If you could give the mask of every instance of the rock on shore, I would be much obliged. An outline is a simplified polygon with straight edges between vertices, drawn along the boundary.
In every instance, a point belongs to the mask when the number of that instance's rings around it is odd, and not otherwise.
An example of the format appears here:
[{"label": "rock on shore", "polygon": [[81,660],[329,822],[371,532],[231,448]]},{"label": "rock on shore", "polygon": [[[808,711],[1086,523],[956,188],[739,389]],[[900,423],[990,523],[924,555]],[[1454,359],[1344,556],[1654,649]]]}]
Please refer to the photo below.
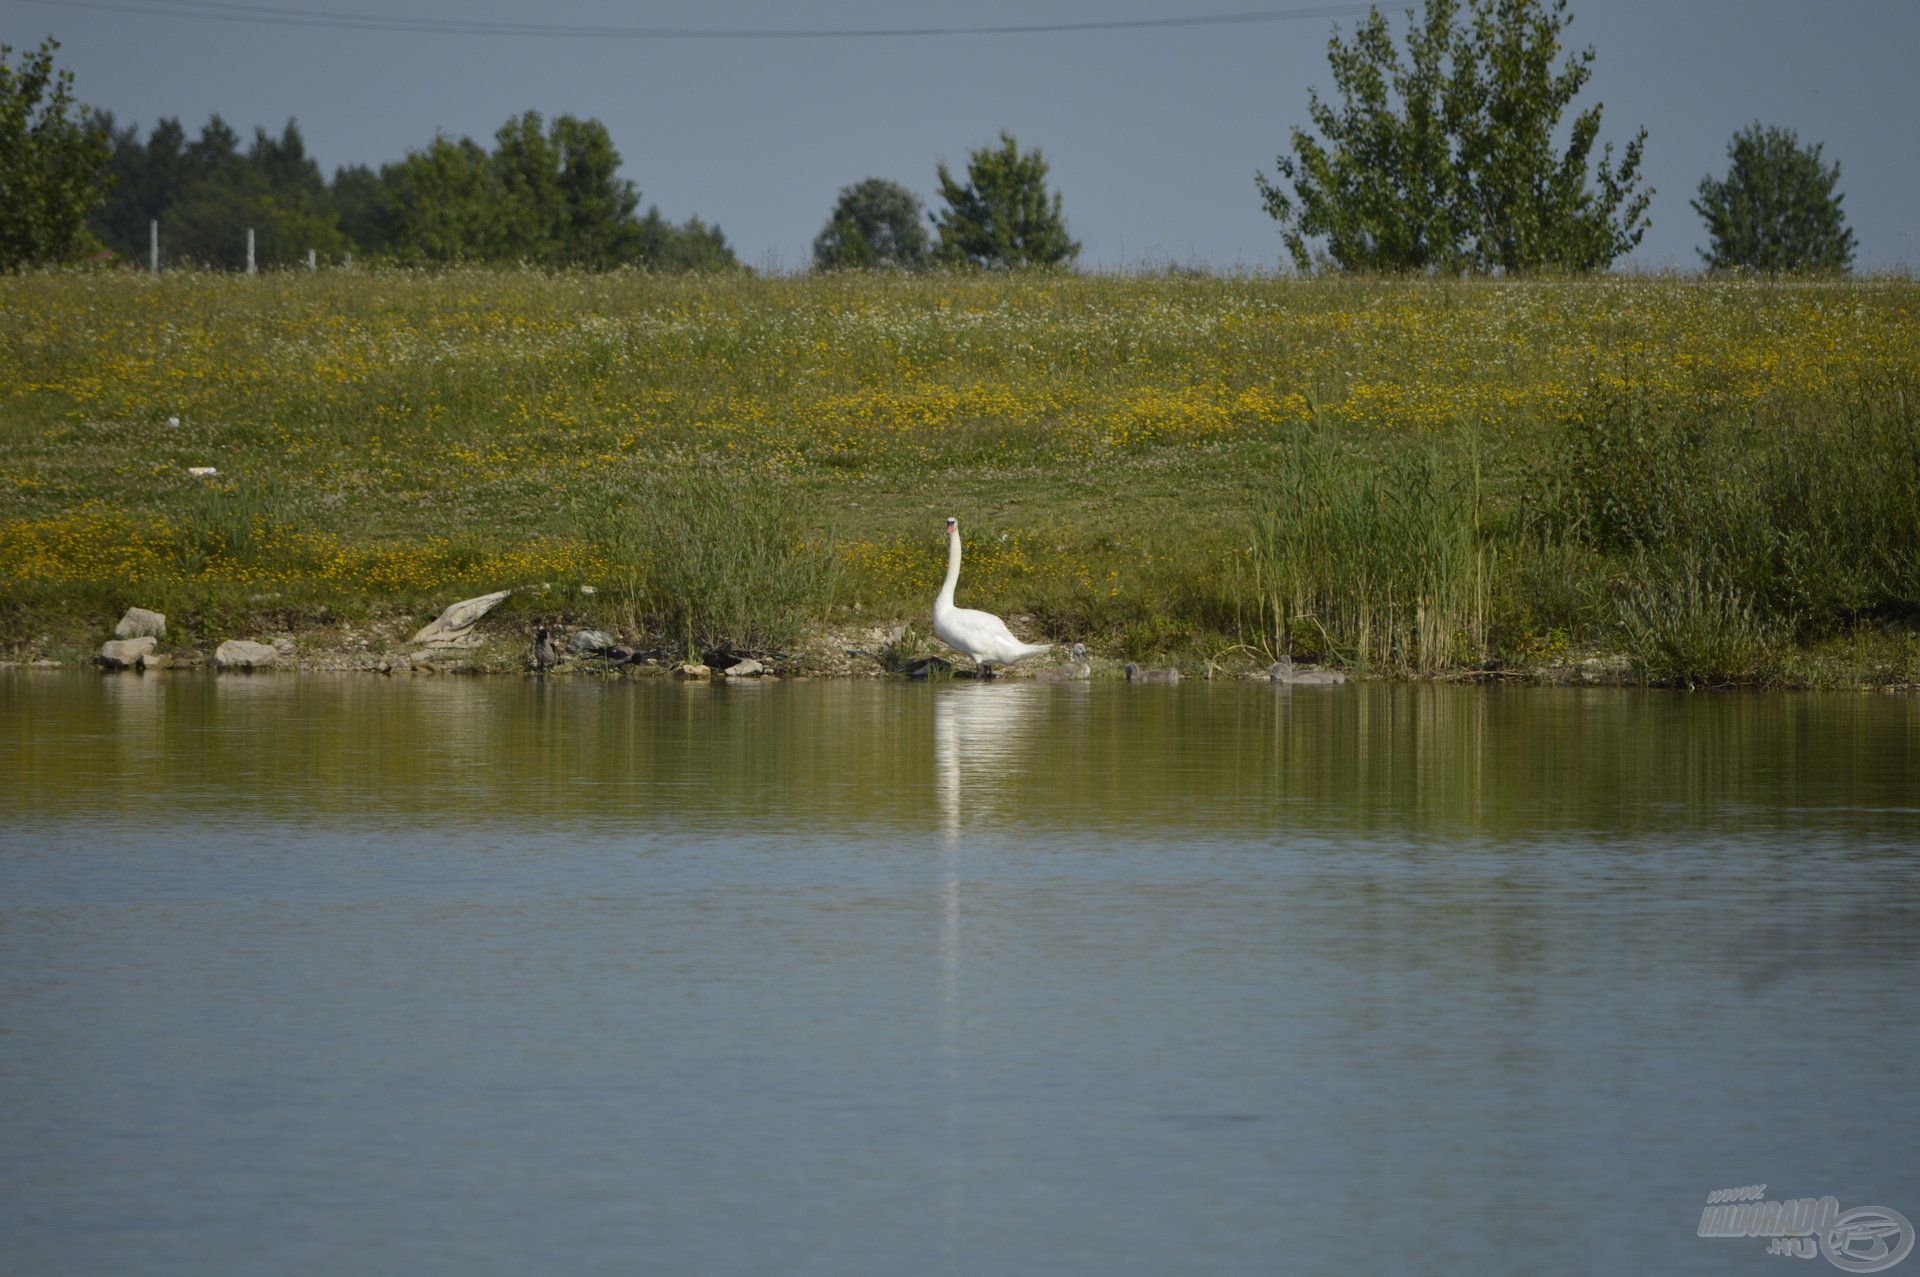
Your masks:
[{"label": "rock on shore", "polygon": [[150,636],[111,640],[103,644],[95,658],[97,663],[107,669],[126,669],[134,667],[139,660],[152,652],[157,645],[157,638]]},{"label": "rock on shore", "polygon": [[216,649],[214,660],[217,667],[222,670],[250,670],[267,667],[276,663],[280,655],[277,649],[271,645],[245,640],[227,640]]},{"label": "rock on shore", "polygon": [[490,611],[509,596],[511,591],[503,590],[452,604],[435,620],[419,630],[413,637],[412,642],[432,646],[465,646],[478,644],[481,640],[473,632],[475,625]]},{"label": "rock on shore", "polygon": [[166,617],[162,614],[138,607],[130,607],[114,628],[115,638],[122,640],[146,637],[163,638],[166,632]]}]

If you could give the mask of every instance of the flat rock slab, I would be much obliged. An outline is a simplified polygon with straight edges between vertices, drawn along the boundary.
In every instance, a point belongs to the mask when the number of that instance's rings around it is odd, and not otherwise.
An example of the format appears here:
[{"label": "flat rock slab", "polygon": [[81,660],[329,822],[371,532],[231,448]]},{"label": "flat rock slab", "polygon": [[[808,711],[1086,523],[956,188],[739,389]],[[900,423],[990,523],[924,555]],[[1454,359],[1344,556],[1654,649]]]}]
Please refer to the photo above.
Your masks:
[{"label": "flat rock slab", "polygon": [[135,639],[143,637],[164,637],[166,630],[166,619],[163,614],[136,607],[130,607],[116,625],[114,633],[116,639]]},{"label": "flat rock slab", "polygon": [[727,678],[759,677],[764,675],[766,671],[761,662],[751,658],[746,658],[723,670],[717,672]]},{"label": "flat rock slab", "polygon": [[611,636],[603,631],[589,629],[574,632],[568,642],[568,646],[573,652],[590,654],[604,652],[613,647],[614,642]]},{"label": "flat rock slab", "polygon": [[223,670],[249,670],[271,666],[278,661],[280,653],[272,645],[244,640],[230,640],[222,643],[216,650],[214,660],[217,667]]},{"label": "flat rock slab", "polygon": [[679,666],[676,672],[677,676],[688,679],[705,679],[711,676],[710,668],[703,664],[686,663]]},{"label": "flat rock slab", "polygon": [[451,604],[440,616],[417,632],[411,642],[435,646],[464,646],[476,644],[480,641],[472,632],[478,621],[510,595],[511,590],[504,590]]},{"label": "flat rock slab", "polygon": [[157,645],[157,640],[153,635],[134,638],[111,640],[102,645],[95,659],[104,669],[125,669],[134,667],[139,660],[153,651]]}]

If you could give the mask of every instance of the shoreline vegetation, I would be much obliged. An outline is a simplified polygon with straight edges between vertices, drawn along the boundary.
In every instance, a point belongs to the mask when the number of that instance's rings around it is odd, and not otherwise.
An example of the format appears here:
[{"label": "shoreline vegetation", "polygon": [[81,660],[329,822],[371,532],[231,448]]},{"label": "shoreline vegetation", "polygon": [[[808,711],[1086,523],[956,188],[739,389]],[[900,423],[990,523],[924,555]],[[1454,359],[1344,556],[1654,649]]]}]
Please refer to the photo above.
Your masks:
[{"label": "shoreline vegetation", "polygon": [[309,666],[406,669],[407,637],[455,600],[512,588],[458,668],[525,668],[536,627],[599,629],[670,664],[720,650],[759,654],[784,671],[869,674],[937,650],[926,619],[945,564],[942,519],[957,515],[968,539],[961,603],[1002,613],[1025,638],[1091,649],[1097,674],[1133,660],[1215,677],[1258,670],[1282,656],[1369,676],[1736,686],[1912,687],[1920,683],[1920,284],[1906,278],[1788,281],[1658,278],[1480,281],[847,273],[802,277],[363,270],[233,275],[50,271],[0,279],[0,660],[85,663],[130,605],[167,614],[171,648],[210,651],[226,638],[280,637]]}]

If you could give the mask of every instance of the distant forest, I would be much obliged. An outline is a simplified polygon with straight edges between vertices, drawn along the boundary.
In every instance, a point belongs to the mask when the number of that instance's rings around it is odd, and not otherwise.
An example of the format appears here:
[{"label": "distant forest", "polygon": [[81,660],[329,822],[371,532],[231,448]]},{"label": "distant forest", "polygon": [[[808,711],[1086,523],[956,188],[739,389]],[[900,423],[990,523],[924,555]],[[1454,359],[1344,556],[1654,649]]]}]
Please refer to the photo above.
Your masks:
[{"label": "distant forest", "polygon": [[597,268],[635,266],[666,271],[734,268],[738,264],[720,229],[697,218],[673,225],[654,206],[639,214],[640,192],[617,176],[620,158],[603,124],[563,115],[548,124],[531,110],[500,127],[491,151],[466,138],[435,137],[430,144],[378,169],[357,165],[338,168],[329,181],[308,153],[297,123],[289,121],[278,137],[257,128],[249,145],[216,114],[192,140],[177,118],[160,119],[143,142],[137,124],[120,128],[110,115],[101,118],[110,138],[112,183],[104,203],[89,214],[89,226],[107,248],[139,264],[148,261],[150,219],[159,220],[162,265],[243,266],[248,228],[255,230],[255,259],[263,267],[303,264],[310,250],[329,265],[351,257],[414,265],[497,262]]}]

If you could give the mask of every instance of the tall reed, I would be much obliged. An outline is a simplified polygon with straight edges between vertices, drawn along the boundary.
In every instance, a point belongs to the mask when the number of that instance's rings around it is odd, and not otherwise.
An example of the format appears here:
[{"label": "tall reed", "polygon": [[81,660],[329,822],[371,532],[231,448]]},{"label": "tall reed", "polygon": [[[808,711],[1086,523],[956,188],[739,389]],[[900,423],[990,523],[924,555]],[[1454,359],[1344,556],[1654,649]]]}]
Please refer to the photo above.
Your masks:
[{"label": "tall reed", "polygon": [[1342,446],[1331,430],[1305,432],[1279,459],[1269,497],[1254,520],[1251,561],[1258,620],[1256,642],[1275,654],[1306,650],[1349,664],[1397,673],[1433,674],[1480,661],[1486,653],[1489,582],[1493,560],[1480,529],[1478,452],[1471,446],[1447,455],[1434,450],[1411,451],[1381,460],[1364,460]]},{"label": "tall reed", "polygon": [[764,652],[792,644],[829,611],[837,583],[838,560],[824,537],[808,535],[808,506],[791,480],[766,471],[700,466],[651,477],[604,506],[590,532],[615,568],[613,588],[635,629],[651,630],[692,656],[722,648]]}]

